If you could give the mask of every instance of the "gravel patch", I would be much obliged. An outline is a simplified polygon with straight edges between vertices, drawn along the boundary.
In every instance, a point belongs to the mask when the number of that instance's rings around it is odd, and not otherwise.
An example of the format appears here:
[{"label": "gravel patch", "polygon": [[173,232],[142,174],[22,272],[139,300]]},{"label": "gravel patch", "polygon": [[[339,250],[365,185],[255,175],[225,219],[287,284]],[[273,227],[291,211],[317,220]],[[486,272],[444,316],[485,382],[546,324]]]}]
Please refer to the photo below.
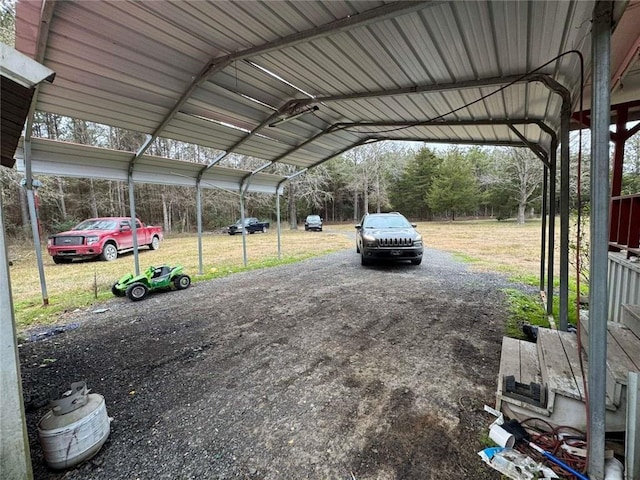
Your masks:
[{"label": "gravel patch", "polygon": [[[79,323],[79,328],[36,342],[22,344],[20,351],[25,401],[35,479],[407,479],[500,479],[477,456],[491,419],[483,410],[483,404],[493,405],[506,312],[502,288],[530,289],[495,274],[475,272],[446,253],[426,249],[421,266],[404,264],[363,267],[354,249],[284,266],[253,271],[195,284],[183,291],[154,294],[137,304],[118,297],[88,311],[71,314],[61,321]],[[56,472],[45,467],[35,425],[48,409],[46,404],[77,380],[85,380],[92,391],[104,395],[109,415],[113,418],[111,436],[93,459],[65,472]]]}]

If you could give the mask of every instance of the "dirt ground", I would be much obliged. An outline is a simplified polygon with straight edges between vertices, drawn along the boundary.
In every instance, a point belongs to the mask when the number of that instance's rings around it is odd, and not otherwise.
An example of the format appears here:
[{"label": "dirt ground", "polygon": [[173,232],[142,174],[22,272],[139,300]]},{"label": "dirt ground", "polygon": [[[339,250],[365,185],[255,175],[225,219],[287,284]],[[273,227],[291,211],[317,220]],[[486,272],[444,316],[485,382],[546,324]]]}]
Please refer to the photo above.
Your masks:
[{"label": "dirt ground", "polygon": [[[138,304],[119,297],[104,304],[105,313],[75,312],[60,322],[80,322],[80,328],[20,347],[24,391],[35,479],[358,479],[499,479],[499,475],[485,466],[477,455],[492,419],[483,409],[484,404],[493,405],[506,310],[500,288],[522,288],[495,274],[473,272],[446,253],[426,249],[422,265],[399,264],[362,267],[354,249],[294,264],[244,273],[192,285],[187,291],[155,294]],[[77,380],[85,380],[92,391],[104,395],[109,416],[113,417],[111,436],[97,456],[74,469],[60,473],[45,467],[35,425],[48,409],[46,404]]]}]

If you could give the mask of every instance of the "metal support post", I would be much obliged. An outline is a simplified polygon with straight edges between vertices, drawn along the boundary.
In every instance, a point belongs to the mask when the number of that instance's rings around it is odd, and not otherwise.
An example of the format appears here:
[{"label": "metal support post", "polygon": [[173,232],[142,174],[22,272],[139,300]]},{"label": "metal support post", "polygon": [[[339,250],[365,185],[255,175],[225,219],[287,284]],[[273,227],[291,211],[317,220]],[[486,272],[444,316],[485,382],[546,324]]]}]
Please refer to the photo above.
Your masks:
[{"label": "metal support post", "polygon": [[200,179],[198,179],[196,187],[196,206],[197,222],[198,244],[199,271],[199,275],[203,275],[204,271],[203,266],[203,259],[202,236],[203,232],[202,223],[202,191],[200,181]]},{"label": "metal support post", "polygon": [[137,277],[140,273],[139,262],[139,252],[137,236],[136,219],[135,201],[134,194],[134,185],[131,171],[128,176],[128,187],[129,195],[130,211],[131,223],[133,246],[135,273]]},{"label": "metal support post", "polygon": [[0,439],[0,478],[7,479],[28,480],[33,479],[21,381],[19,358],[15,335],[15,321],[12,298],[8,256],[5,240],[4,216],[1,195],[0,197],[0,282],[6,287],[0,288],[0,351],[0,386],[0,406]]},{"label": "metal support post", "polygon": [[277,249],[278,259],[281,260],[281,229],[280,206],[280,190],[278,185],[276,193],[276,210],[277,220],[276,218],[277,224]]},{"label": "metal support post", "polygon": [[542,196],[541,219],[542,223],[541,228],[541,242],[540,265],[540,275],[539,288],[542,293],[545,287],[545,272],[546,246],[547,224],[547,215],[548,201],[547,197],[548,193],[548,183],[549,169],[545,164],[543,171],[543,189]]},{"label": "metal support post", "polygon": [[38,213],[36,208],[31,165],[31,140],[25,140],[24,145],[25,177],[25,183],[30,221],[38,271],[43,301],[43,305],[47,306],[49,302],[42,256],[40,233],[38,218]]},{"label": "metal support post", "polygon": [[43,301],[43,305],[48,305],[49,303],[47,288],[42,257],[42,253],[39,228],[38,225],[38,216],[35,204],[35,197],[33,189],[26,189],[29,213],[31,220],[31,227],[39,275],[41,289]]},{"label": "metal support post", "polygon": [[241,222],[242,234],[243,256],[243,265],[246,267],[248,263],[247,253],[246,236],[247,234],[245,226],[245,212],[244,197],[245,193],[242,187],[240,189],[240,204]]},{"label": "metal support post", "polygon": [[554,295],[555,240],[556,196],[556,181],[557,159],[557,141],[552,141],[550,155],[551,168],[549,170],[549,205],[548,250],[547,279],[547,315],[553,315]]},{"label": "metal support post", "polygon": [[566,332],[568,328],[568,309],[569,305],[568,296],[569,270],[569,257],[570,197],[569,132],[569,126],[571,113],[570,106],[563,106],[561,121],[561,129],[560,188],[560,275],[559,298],[559,329]]},{"label": "metal support post", "polygon": [[602,480],[604,476],[606,382],[608,287],[609,177],[610,75],[612,14],[613,4],[608,1],[598,1],[594,7],[592,26],[592,74],[591,163],[590,272],[589,331],[589,359],[588,380],[589,404],[588,472],[591,480]]}]

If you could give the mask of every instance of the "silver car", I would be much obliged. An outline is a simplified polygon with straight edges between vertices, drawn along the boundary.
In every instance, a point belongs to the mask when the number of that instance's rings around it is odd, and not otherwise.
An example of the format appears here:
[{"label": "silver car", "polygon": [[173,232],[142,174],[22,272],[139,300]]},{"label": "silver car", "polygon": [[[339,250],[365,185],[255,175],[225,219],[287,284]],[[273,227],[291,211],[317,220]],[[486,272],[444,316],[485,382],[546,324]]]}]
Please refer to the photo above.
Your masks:
[{"label": "silver car", "polygon": [[402,215],[396,212],[391,213],[369,214],[364,215],[360,224],[356,225],[356,252],[361,254],[361,265],[367,265],[378,259],[396,261],[409,260],[414,265],[418,265],[422,262],[423,250],[422,236],[415,230],[416,225],[411,223]]}]

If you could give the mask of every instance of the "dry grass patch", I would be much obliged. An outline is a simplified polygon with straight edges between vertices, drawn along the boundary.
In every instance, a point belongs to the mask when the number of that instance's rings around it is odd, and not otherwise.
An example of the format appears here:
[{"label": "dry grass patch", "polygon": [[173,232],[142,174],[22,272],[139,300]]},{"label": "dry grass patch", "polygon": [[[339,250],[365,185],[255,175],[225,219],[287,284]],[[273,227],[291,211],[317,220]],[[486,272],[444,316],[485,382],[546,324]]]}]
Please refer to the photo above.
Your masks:
[{"label": "dry grass patch", "polygon": [[[450,252],[457,254],[474,263],[474,267],[486,270],[500,271],[518,275],[535,275],[539,274],[541,237],[541,222],[537,220],[531,220],[522,225],[509,221],[499,222],[495,220],[479,220],[477,221],[443,222],[427,222],[418,224],[418,229],[423,235],[425,243],[428,247]],[[559,236],[556,240],[556,265],[559,269],[558,259]]]},{"label": "dry grass patch", "polygon": [[[12,289],[18,326],[22,328],[37,324],[54,322],[59,313],[77,308],[111,296],[110,288],[118,278],[134,270],[133,253],[123,254],[114,262],[85,261],[56,265],[46,251],[43,255],[47,289],[50,305],[43,309],[38,271],[33,246],[24,244],[11,246],[10,254],[13,264],[10,270]],[[140,250],[139,261],[141,270],[151,265],[181,264],[194,281],[227,275],[245,269],[243,262],[242,235],[207,234],[203,236],[202,245],[204,270],[202,276],[198,275],[199,264],[197,235],[170,236],[163,241],[159,250],[151,251],[144,248]],[[292,262],[346,248],[353,245],[353,241],[342,232],[318,232],[292,231],[282,230],[281,241],[282,258],[278,260],[277,237],[273,230],[266,234],[254,234],[246,236],[248,269]]]},{"label": "dry grass patch", "polygon": [[[308,232],[283,228],[281,238],[282,259],[277,256],[277,238],[274,228],[266,234],[246,235],[248,266],[243,265],[242,237],[223,234],[204,234],[202,242],[204,270],[202,276],[198,275],[198,240],[196,235],[168,236],[157,251],[140,250],[140,268],[144,269],[150,265],[181,264],[194,281],[223,276],[239,271],[293,262],[347,248],[355,252],[354,223],[326,225],[324,232]],[[10,246],[10,257],[14,262],[10,270],[13,295],[19,328],[23,329],[31,325],[55,322],[59,313],[77,308],[111,296],[110,287],[121,276],[134,270],[132,253],[123,255],[113,262],[87,261],[56,265],[48,255],[44,253],[45,271],[50,307],[42,308],[39,279],[33,246],[23,244]],[[493,220],[478,221],[424,222],[418,223],[418,229],[423,235],[426,247],[450,252],[473,264],[474,268],[497,271],[524,277],[536,277],[539,272],[540,238],[540,222],[535,220],[519,226],[514,222],[500,222]]]}]

